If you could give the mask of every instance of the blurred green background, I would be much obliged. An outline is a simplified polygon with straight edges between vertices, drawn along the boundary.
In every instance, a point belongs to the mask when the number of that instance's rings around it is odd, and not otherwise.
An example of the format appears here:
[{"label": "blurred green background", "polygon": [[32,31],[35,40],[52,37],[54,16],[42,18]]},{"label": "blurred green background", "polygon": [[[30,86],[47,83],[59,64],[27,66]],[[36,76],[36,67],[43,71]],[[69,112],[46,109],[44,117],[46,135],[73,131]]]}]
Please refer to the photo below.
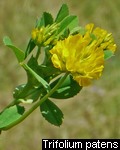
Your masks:
[{"label": "blurred green background", "polygon": [[18,64],[16,60],[14,55],[11,50],[4,46],[2,40],[5,35],[9,36],[16,45],[22,49],[25,49],[33,27],[34,27],[35,23],[37,17],[41,16],[43,11],[46,11],[52,13],[54,17],[63,3],[67,3],[69,7],[70,13],[78,16],[80,25],[83,26],[88,23],[92,22],[97,26],[99,26],[113,33],[114,38],[117,45],[117,50],[115,55],[116,56],[106,62],[102,78],[100,80],[96,81],[90,86],[84,89],[76,96],[68,100],[62,101],[56,101],[56,104],[60,107],[64,114],[64,119],[63,123],[61,127],[56,127],[48,123],[40,114],[38,109],[23,122],[17,126],[8,131],[2,133],[0,137],[0,150],[31,150],[29,149],[40,150],[41,148],[41,142],[42,138],[120,138],[120,60],[120,41],[120,1],[118,0],[50,0],[0,0],[0,111],[12,100],[12,92],[16,85],[26,82],[26,78],[25,74]]}]

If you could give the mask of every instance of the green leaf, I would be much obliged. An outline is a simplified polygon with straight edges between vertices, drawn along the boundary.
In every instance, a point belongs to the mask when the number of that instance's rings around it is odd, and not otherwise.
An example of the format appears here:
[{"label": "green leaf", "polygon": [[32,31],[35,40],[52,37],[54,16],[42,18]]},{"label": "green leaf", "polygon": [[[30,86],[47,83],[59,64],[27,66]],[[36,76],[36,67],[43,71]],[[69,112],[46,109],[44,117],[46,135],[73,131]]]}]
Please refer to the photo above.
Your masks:
[{"label": "green leaf", "polygon": [[46,100],[40,107],[40,108],[42,115],[48,122],[57,126],[60,126],[62,124],[63,114],[61,110],[51,101],[50,100]]},{"label": "green leaf", "polygon": [[[28,62],[27,65],[37,74],[42,78],[45,79],[45,76],[44,71],[45,69],[44,66],[42,70],[41,67],[42,69],[41,65],[38,65],[38,63],[35,57],[31,56],[31,57]],[[32,75],[31,72],[27,70],[25,71],[27,71],[28,81],[31,85],[35,86],[39,86],[40,84],[38,79],[34,76],[33,77],[33,73]]]},{"label": "green leaf", "polygon": [[[27,64],[33,71],[34,69],[34,73],[35,72],[41,77],[49,83],[52,78],[56,76],[59,72],[59,70],[57,68],[53,67],[53,66],[50,61],[46,62],[48,63],[44,65],[42,64],[43,65],[39,65],[36,59],[36,57],[35,59],[32,55],[31,57]],[[37,79],[32,75],[31,74],[31,73],[27,71],[28,81],[29,82],[33,85],[35,86],[39,85],[39,83]],[[47,56],[46,57],[47,59]]]},{"label": "green leaf", "polygon": [[4,131],[4,128],[11,124],[19,119],[23,114],[25,110],[23,106],[15,105],[13,106],[8,108],[3,111],[0,115],[0,129],[2,129],[2,127]]},{"label": "green leaf", "polygon": [[13,45],[9,37],[7,37],[7,36],[3,38],[3,41],[5,45],[12,49],[17,58],[18,62],[22,62],[24,60],[25,56],[24,52],[20,49]]},{"label": "green leaf", "polygon": [[[31,56],[31,57],[28,62],[27,65],[35,72],[40,76],[43,77],[43,73],[40,71],[39,70],[39,66],[37,61],[35,57]],[[27,70],[26,69],[28,80],[28,81],[31,85],[35,86],[39,86],[40,83],[39,82],[33,75],[32,73],[31,75],[31,72]]]},{"label": "green leaf", "polygon": [[78,26],[78,20],[77,16],[67,16],[61,23],[59,29],[58,28],[58,33],[59,35],[63,33],[66,28],[67,28],[71,31],[72,30],[76,27]]},{"label": "green leaf", "polygon": [[31,83],[26,83],[28,84],[23,84],[18,86],[14,89],[13,96],[16,101],[20,102],[21,100],[21,99],[25,101],[27,101],[32,100],[30,101],[35,102],[39,97],[41,93],[42,89],[40,88],[41,87],[37,88],[31,85]]},{"label": "green leaf", "polygon": [[36,27],[40,28],[39,27],[50,25],[53,24],[53,18],[51,14],[46,12],[44,12],[41,18],[41,19],[38,20],[36,26]]},{"label": "green leaf", "polygon": [[63,4],[59,11],[55,20],[56,23],[58,23],[62,21],[65,17],[69,15],[69,13],[68,6],[65,4]]},{"label": "green leaf", "polygon": [[25,53],[25,58],[32,52],[36,45],[35,44],[33,40],[31,39],[30,39],[27,47]]},{"label": "green leaf", "polygon": [[39,82],[43,85],[46,90],[49,91],[50,89],[50,87],[48,83],[40,76],[32,69],[27,65],[25,64],[23,64],[23,66],[25,69],[27,71],[33,75],[38,81]]},{"label": "green leaf", "polygon": [[112,57],[113,56],[114,56],[113,52],[110,50],[105,50],[104,53],[104,59],[106,60]]},{"label": "green leaf", "polygon": [[19,96],[24,89],[26,85],[27,84],[20,84],[22,85],[18,85],[14,90],[13,93],[13,97],[16,99],[22,98],[20,97]]},{"label": "green leaf", "polygon": [[[75,80],[72,80],[74,79],[70,76],[68,76],[63,83],[51,96],[52,98],[61,99],[65,99],[70,98],[74,96],[79,93],[82,88]],[[51,85],[50,85],[52,89],[55,85],[56,85],[60,78],[58,78],[58,79],[51,83]]]}]

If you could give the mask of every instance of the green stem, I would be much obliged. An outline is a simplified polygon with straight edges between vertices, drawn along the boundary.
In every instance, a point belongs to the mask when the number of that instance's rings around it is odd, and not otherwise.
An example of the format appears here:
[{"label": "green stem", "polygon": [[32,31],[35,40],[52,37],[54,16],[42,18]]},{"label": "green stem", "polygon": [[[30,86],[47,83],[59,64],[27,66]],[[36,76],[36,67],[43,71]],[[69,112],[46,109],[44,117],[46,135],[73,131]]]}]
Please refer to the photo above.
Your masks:
[{"label": "green stem", "polygon": [[26,112],[20,117],[22,118],[20,118],[14,122],[7,126],[2,128],[2,130],[7,130],[13,127],[21,122],[28,116],[38,107],[44,102],[49,98],[47,97],[50,97],[57,89],[64,81],[68,75],[70,73],[66,73],[59,81],[53,88],[54,89],[50,89],[52,90],[48,93],[41,99],[37,102]]}]

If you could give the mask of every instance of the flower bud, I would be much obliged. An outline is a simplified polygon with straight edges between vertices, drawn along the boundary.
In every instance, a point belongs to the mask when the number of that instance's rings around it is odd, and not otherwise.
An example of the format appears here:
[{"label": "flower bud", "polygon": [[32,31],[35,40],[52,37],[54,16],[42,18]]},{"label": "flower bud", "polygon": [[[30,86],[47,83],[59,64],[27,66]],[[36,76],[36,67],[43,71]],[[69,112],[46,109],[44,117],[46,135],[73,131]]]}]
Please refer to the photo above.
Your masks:
[{"label": "flower bud", "polygon": [[54,43],[56,31],[58,27],[58,25],[54,23],[55,24],[49,25],[45,27],[44,26],[40,28],[37,28],[33,29],[31,34],[32,38],[35,43],[35,44],[39,46],[39,45],[46,46],[52,43]]}]

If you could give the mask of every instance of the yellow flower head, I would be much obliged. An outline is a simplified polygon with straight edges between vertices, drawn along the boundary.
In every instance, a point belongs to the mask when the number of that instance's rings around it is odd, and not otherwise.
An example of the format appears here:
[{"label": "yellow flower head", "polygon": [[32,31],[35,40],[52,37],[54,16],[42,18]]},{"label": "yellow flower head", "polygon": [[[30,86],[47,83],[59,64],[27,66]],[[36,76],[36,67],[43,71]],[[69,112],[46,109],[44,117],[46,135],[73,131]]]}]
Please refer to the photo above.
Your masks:
[{"label": "yellow flower head", "polygon": [[94,29],[92,28],[94,28],[94,24],[89,24],[85,27],[87,31],[88,33],[89,31],[89,33],[94,35],[97,41],[97,45],[101,47],[102,47],[103,50],[110,50],[114,53],[116,49],[117,46],[116,45],[114,42],[114,40],[111,33],[109,33],[105,30],[98,27]]},{"label": "yellow flower head", "polygon": [[95,42],[91,43],[91,37],[89,36],[83,36],[79,34],[71,36],[62,41],[58,41],[56,45],[50,51],[50,52],[52,55],[52,61],[55,67],[60,69],[61,71],[70,72],[75,80],[81,85],[79,86],[86,86],[90,84],[90,80],[92,79],[96,79],[100,77],[103,69],[104,67],[104,53],[102,48],[100,47],[96,47]]},{"label": "yellow flower head", "polygon": [[63,40],[58,41],[56,45],[50,50],[51,55],[52,53],[51,59],[53,63],[54,67],[58,68],[62,71],[66,72],[70,72],[74,79],[75,80],[81,85],[79,86],[85,86],[89,85],[92,79],[97,79],[101,76],[104,66],[104,50],[111,50],[113,53],[116,49],[116,43],[115,45],[113,39],[112,35],[107,33],[107,31],[100,28],[96,28],[93,30],[94,25],[92,24],[88,24],[85,28],[86,31],[84,35],[82,34],[71,35],[67,38]]}]

